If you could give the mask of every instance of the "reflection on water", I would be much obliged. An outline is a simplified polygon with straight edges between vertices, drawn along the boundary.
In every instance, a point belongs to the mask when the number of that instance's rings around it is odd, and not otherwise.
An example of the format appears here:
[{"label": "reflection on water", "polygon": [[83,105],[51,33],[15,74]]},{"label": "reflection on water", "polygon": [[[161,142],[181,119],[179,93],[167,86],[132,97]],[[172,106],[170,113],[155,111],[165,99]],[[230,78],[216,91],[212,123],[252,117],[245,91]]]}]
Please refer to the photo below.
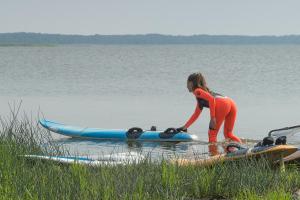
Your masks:
[{"label": "reflection on water", "polygon": [[[226,147],[228,143],[224,141],[213,144],[209,144],[203,141],[187,142],[153,142],[130,140],[131,141],[109,140],[102,140],[70,138],[62,138],[58,139],[54,139],[54,143],[62,146],[69,150],[70,154],[74,155],[83,156],[88,156],[88,157],[100,160],[105,158],[108,156],[112,156],[116,157],[121,156],[127,152],[131,152],[135,153],[144,157],[150,158],[153,160],[159,160],[163,158],[169,159],[181,157],[195,159],[200,159],[205,158],[216,155],[226,152]],[[288,143],[293,144],[299,146],[300,134],[295,134],[288,138]],[[247,140],[243,140],[246,142],[241,146],[246,147],[253,147],[257,141]]]},{"label": "reflection on water", "polygon": [[84,156],[87,155],[95,157],[103,157],[103,155],[113,154],[125,152],[137,152],[143,154],[141,155],[149,156],[153,159],[156,159],[164,157],[181,156],[191,155],[198,154],[206,154],[208,147],[206,142],[156,142],[138,141],[130,140],[132,141],[109,140],[91,140],[72,138],[63,138],[54,140],[54,144],[63,145],[67,149],[73,154]]}]

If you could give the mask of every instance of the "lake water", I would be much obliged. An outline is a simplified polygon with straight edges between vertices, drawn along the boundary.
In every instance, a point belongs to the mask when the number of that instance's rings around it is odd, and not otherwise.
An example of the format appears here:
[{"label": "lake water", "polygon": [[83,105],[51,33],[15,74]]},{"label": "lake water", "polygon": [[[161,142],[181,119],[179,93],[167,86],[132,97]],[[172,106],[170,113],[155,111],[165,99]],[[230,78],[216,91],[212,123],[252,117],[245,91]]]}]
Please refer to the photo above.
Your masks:
[{"label": "lake water", "polygon": [[[238,113],[235,129],[236,135],[244,138],[261,139],[266,136],[269,130],[300,124],[300,46],[283,45],[132,45],[70,45],[66,46],[40,47],[0,47],[0,116],[7,116],[9,112],[9,105],[22,100],[22,110],[35,116],[39,111],[48,119],[76,126],[118,129],[136,126],[147,129],[154,125],[161,129],[182,126],[193,112],[196,104],[195,99],[186,89],[186,79],[190,73],[201,71],[205,75],[208,85],[212,90],[233,98],[238,106]],[[72,153],[81,154],[96,155],[116,152],[137,151],[156,154],[188,154],[195,151],[206,152],[208,148],[202,143],[181,143],[177,144],[161,143],[136,143],[101,141],[87,141],[73,140],[54,134],[56,142],[65,145]],[[200,117],[188,131],[199,136],[201,141],[208,141],[207,133],[209,118],[209,110],[204,110]],[[289,141],[298,144],[300,140],[295,137]],[[218,139],[223,140],[223,134],[221,130]]]}]

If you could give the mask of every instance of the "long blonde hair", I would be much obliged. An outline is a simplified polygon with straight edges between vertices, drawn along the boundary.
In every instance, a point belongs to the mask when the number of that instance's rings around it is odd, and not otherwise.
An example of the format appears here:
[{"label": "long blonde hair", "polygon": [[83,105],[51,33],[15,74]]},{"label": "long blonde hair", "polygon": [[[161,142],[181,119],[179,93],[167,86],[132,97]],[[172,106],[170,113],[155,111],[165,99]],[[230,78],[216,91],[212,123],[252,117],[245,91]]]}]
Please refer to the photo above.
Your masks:
[{"label": "long blonde hair", "polygon": [[194,73],[190,74],[187,81],[192,82],[193,86],[193,90],[198,89],[196,88],[200,88],[208,92],[210,92],[210,90],[207,86],[206,81],[203,75],[199,72],[198,73]]}]

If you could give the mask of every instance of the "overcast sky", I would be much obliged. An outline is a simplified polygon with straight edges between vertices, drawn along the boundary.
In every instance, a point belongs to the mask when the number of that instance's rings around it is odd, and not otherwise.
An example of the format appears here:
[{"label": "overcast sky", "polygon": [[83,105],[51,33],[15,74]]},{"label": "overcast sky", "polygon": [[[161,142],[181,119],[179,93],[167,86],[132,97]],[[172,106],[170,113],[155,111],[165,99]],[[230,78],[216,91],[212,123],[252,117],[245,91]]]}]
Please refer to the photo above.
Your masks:
[{"label": "overcast sky", "polygon": [[0,32],[34,32],[51,33],[74,34],[137,34],[154,33],[178,35],[209,34],[220,35],[220,34],[233,35],[277,35],[300,34],[300,0],[0,0]]}]

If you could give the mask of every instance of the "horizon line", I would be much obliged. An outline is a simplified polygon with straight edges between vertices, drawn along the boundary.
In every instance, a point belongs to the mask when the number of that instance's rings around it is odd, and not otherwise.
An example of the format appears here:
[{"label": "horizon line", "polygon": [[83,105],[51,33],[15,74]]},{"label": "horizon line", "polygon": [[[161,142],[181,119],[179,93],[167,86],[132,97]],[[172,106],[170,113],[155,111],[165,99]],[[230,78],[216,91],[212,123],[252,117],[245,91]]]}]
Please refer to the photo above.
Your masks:
[{"label": "horizon line", "polygon": [[135,33],[121,34],[102,34],[96,33],[92,34],[87,34],[67,33],[57,33],[37,32],[25,32],[21,31],[19,32],[0,32],[0,34],[35,34],[54,35],[74,36],[139,36],[156,35],[163,36],[180,37],[184,37],[203,36],[229,36],[233,37],[237,36],[246,37],[281,37],[296,36],[300,36],[300,34],[294,34],[274,35],[253,35],[225,34],[204,34],[206,33],[200,34],[202,33],[196,34],[184,35],[176,34],[172,34],[152,33],[141,33],[133,34]]}]

